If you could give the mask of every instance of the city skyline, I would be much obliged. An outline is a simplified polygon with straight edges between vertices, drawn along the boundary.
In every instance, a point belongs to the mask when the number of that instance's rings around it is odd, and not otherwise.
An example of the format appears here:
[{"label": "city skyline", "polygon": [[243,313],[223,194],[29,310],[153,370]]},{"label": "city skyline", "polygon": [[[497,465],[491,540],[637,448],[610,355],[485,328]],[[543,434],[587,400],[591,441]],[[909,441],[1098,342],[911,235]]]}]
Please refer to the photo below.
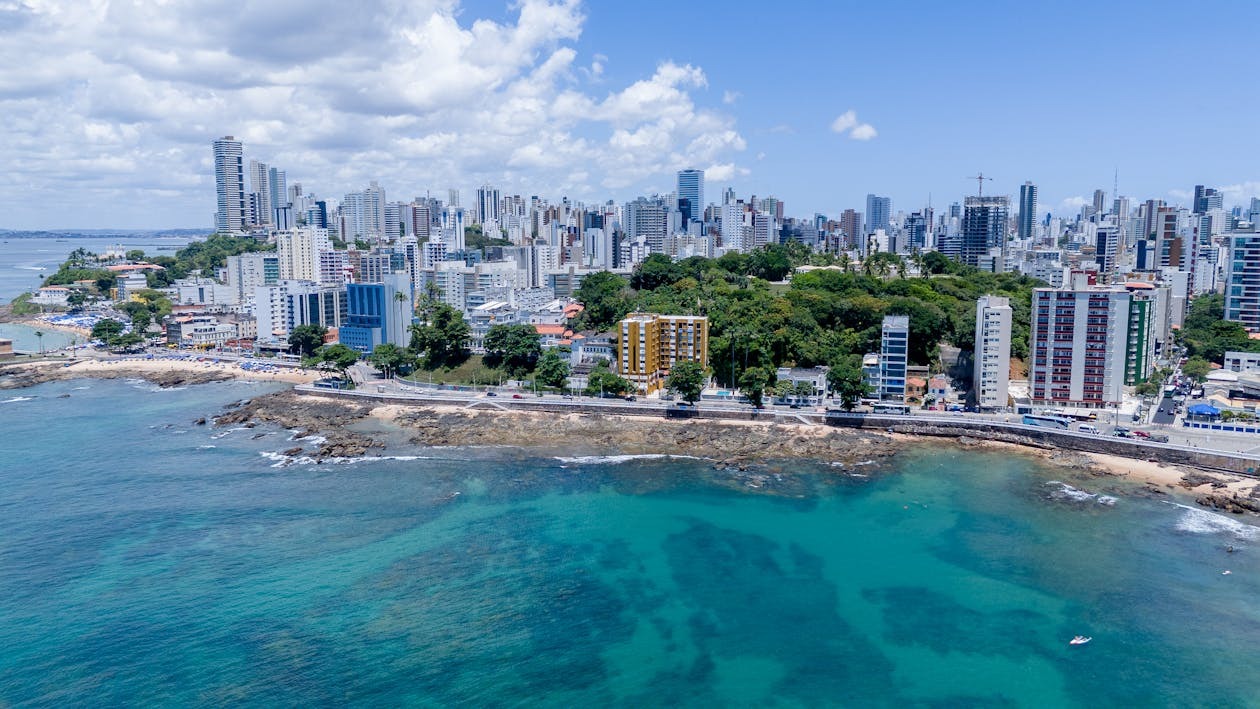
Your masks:
[{"label": "city skyline", "polygon": [[[208,227],[216,210],[215,165],[206,144],[230,134],[245,143],[245,158],[286,169],[288,181],[333,202],[375,180],[398,196],[492,185],[503,192],[593,202],[672,192],[679,169],[703,168],[711,203],[726,190],[779,198],[793,217],[862,209],[867,193],[890,197],[895,212],[961,201],[975,191],[966,176],[981,170],[996,178],[984,191],[1016,200],[1025,180],[1038,186],[1039,214],[1073,215],[1100,188],[1111,198],[1117,170],[1120,195],[1191,205],[1193,184],[1216,186],[1229,208],[1260,194],[1260,179],[1232,155],[1252,154],[1260,140],[1246,125],[1260,99],[1231,89],[1228,77],[1186,57],[1211,55],[1221,67],[1247,60],[1244,49],[1195,30],[1220,15],[1179,17],[1179,41],[1171,51],[1140,38],[1164,16],[1155,5],[1090,9],[1097,24],[1123,28],[1082,58],[1060,51],[1056,38],[1071,29],[1029,22],[1035,10],[1007,8],[977,13],[936,10],[897,14],[894,8],[775,8],[762,31],[791,41],[750,43],[738,52],[713,38],[738,29],[741,13],[670,5],[670,24],[626,32],[636,19],[659,15],[653,3],[631,7],[531,0],[510,7],[498,2],[379,4],[368,8],[245,6],[238,17],[221,18],[210,4],[145,9],[115,2],[84,13],[51,5],[0,7],[9,69],[0,71],[0,101],[12,119],[0,132],[6,162],[0,194],[7,229]],[[848,33],[843,43],[819,41],[841,23],[877,27],[895,21],[899,48],[925,40],[930,49],[875,53],[876,33]],[[1138,76],[1139,71],[1189,95],[1153,111],[1148,83],[1107,77]],[[963,25],[988,37],[985,50],[941,41]],[[1002,105],[968,100],[975,80],[993,82]],[[1192,97],[1204,91],[1232,96],[1229,112]],[[1235,20],[1260,19],[1260,9],[1243,4],[1227,9]]]}]

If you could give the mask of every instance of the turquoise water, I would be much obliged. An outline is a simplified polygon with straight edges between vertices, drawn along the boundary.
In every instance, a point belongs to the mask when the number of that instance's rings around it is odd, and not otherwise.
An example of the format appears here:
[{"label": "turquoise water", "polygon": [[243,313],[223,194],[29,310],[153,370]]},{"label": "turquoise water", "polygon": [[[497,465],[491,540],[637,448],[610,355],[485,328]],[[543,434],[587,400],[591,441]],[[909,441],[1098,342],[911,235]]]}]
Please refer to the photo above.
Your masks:
[{"label": "turquoise water", "polygon": [[[1021,458],[943,449],[903,456],[887,476],[792,463],[764,479],[737,478],[696,461],[673,459],[598,464],[523,456],[508,449],[387,450],[423,458],[273,467],[292,434],[259,428],[224,432],[191,423],[263,388],[239,382],[160,392],[145,384],[114,381],[52,383],[0,398],[0,668],[0,705],[287,705],[730,706],[1256,706],[1260,692],[1260,576],[1257,530],[1227,517],[1121,493],[1113,505],[1078,492],[1072,501],[1053,474]],[[1077,633],[1095,638],[1083,648],[1066,644]]]},{"label": "turquoise water", "polygon": [[[14,351],[36,353],[40,351],[41,342],[45,352],[51,351],[70,346],[75,343],[82,345],[84,338],[67,332],[53,330],[46,328],[37,328],[15,323],[0,323],[0,339],[12,339]],[[33,333],[43,332],[42,340]]]}]

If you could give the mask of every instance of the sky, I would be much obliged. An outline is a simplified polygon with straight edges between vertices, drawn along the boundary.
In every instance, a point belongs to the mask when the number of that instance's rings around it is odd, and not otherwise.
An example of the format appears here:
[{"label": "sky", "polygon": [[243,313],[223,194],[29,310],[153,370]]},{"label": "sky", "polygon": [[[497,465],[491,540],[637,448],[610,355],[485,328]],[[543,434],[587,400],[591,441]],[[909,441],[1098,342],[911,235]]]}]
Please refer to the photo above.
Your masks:
[{"label": "sky", "polygon": [[894,211],[946,205],[975,192],[977,172],[992,177],[984,193],[1016,195],[1026,179],[1039,185],[1041,210],[1070,216],[1101,187],[1111,198],[1117,173],[1121,195],[1186,204],[1195,183],[1223,189],[1227,206],[1260,196],[1260,94],[1254,86],[1260,3],[1228,0],[1201,7],[1181,2],[982,3],[978,2],[728,2],[529,0],[272,0],[230,3],[201,0],[0,0],[0,229],[211,227],[215,202],[211,140],[229,134],[245,142],[245,155],[286,170],[290,182],[333,202],[377,179],[392,201],[459,187],[469,204],[474,187],[487,182],[507,193],[598,202],[673,191],[677,169],[706,169],[706,198],[715,202],[729,185],[742,197],[774,195],[793,217],[863,208],[867,192],[892,197]]}]

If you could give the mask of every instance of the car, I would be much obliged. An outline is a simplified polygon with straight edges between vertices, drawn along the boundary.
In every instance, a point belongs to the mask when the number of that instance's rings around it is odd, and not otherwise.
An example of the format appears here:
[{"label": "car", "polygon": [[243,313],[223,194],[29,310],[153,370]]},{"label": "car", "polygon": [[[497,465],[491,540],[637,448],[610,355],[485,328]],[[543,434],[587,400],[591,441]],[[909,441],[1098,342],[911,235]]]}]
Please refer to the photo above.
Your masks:
[{"label": "car", "polygon": [[637,397],[633,395],[628,395],[624,397],[625,402],[626,401],[636,401]]},{"label": "car", "polygon": [[791,404],[789,408],[792,409],[799,409],[802,407],[798,404],[793,403],[795,404]]},{"label": "car", "polygon": [[1141,430],[1136,430],[1132,432],[1135,437],[1143,439],[1149,439],[1151,435],[1149,432]]},{"label": "car", "polygon": [[957,404],[953,404],[948,406],[946,410],[949,412],[963,412],[966,408],[962,405]]},{"label": "car", "polygon": [[513,394],[512,397],[514,399],[522,399],[526,398],[523,395],[519,394]]},{"label": "car", "polygon": [[562,395],[564,399],[572,399],[574,398],[573,395],[569,394]]},{"label": "car", "polygon": [[491,391],[487,391],[485,394],[486,397],[496,397],[499,395],[495,392]]}]

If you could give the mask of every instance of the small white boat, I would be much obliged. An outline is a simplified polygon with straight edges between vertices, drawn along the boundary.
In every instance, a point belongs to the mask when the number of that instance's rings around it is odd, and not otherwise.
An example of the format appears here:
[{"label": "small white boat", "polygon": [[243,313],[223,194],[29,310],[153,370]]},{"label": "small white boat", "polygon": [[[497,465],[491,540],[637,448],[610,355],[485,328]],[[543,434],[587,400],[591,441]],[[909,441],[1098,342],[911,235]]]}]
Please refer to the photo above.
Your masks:
[{"label": "small white boat", "polygon": [[1089,643],[1093,638],[1079,635],[1070,640],[1069,643],[1071,645],[1083,645]]}]

